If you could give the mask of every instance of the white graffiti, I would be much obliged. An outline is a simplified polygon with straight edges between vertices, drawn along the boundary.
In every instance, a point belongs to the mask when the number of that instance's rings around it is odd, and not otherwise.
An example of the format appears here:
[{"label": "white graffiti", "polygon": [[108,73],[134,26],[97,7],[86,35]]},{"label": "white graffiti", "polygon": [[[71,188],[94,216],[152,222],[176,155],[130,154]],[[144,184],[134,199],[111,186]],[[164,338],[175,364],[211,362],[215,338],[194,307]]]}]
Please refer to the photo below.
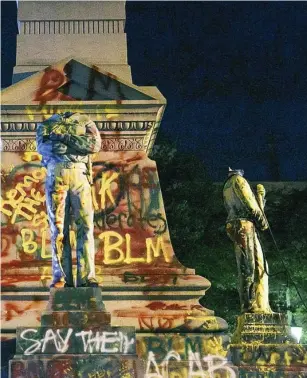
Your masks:
[{"label": "white graffiti", "polygon": [[[135,339],[133,338],[129,341],[128,337],[121,332],[103,332],[95,331],[95,335],[92,330],[89,331],[82,331],[74,335],[77,337],[82,337],[83,344],[84,348],[84,352],[95,353],[122,353],[126,354],[129,350],[131,345],[135,344]],[[106,346],[110,343],[109,347]]]},{"label": "white graffiti", "polygon": [[56,349],[60,353],[64,353],[68,350],[69,346],[69,341],[71,336],[73,332],[73,329],[68,329],[67,333],[64,339],[61,334],[59,328],[55,331],[49,328],[42,339],[38,340],[32,339],[25,336],[29,333],[36,333],[39,331],[36,329],[27,329],[22,331],[20,337],[25,340],[34,342],[33,344],[24,351],[24,355],[29,355],[33,354],[38,351],[44,353],[48,344],[52,342]]},{"label": "white graffiti", "polygon": [[[220,356],[212,355],[208,355],[202,358],[201,358],[199,353],[194,353],[191,351],[189,351],[188,358],[188,369],[186,377],[189,378],[214,378],[218,372],[223,372],[227,373],[227,377],[232,378],[236,378],[236,372],[228,364],[227,359]],[[160,365],[157,363],[156,358],[154,353],[150,351],[148,354],[148,360],[146,368],[145,377],[143,378],[169,378],[169,361],[172,360],[181,361],[181,357],[176,351],[172,351],[167,354],[163,361]]]},{"label": "white graffiti", "polygon": [[31,355],[35,353],[44,353],[48,347],[54,347],[58,353],[66,353],[70,346],[70,342],[72,335],[74,338],[72,345],[82,341],[83,351],[86,353],[121,353],[125,354],[129,353],[131,348],[136,343],[134,338],[129,339],[123,332],[106,332],[97,331],[93,332],[92,330],[79,332],[74,334],[74,330],[70,328],[68,329],[47,329],[42,339],[36,339],[34,335],[38,333],[38,329],[28,329],[21,331],[20,338],[32,343],[24,351],[24,355]]}]

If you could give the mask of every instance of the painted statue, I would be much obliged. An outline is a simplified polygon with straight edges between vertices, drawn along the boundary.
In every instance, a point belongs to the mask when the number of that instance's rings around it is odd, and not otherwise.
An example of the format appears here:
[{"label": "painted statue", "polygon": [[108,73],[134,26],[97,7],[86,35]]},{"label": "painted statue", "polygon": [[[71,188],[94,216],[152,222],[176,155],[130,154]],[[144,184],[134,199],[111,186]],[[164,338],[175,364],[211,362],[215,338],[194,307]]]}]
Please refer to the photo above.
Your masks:
[{"label": "painted statue", "polygon": [[234,243],[239,279],[239,283],[238,287],[239,291],[242,313],[248,312],[253,313],[272,313],[269,305],[268,271],[267,264],[265,260],[258,236],[258,232],[268,229],[268,223],[264,213],[265,195],[265,189],[260,183],[257,187],[257,195],[254,194],[247,180],[243,178],[244,170],[233,170],[229,169],[228,178],[224,185],[223,192],[224,202],[228,215],[226,223],[226,230],[229,237]]},{"label": "painted statue", "polygon": [[42,163],[47,168],[46,187],[46,197],[47,211],[51,235],[52,257],[52,269],[53,279],[51,287],[74,287],[72,268],[72,257],[69,233],[69,227],[73,220],[75,224],[77,236],[76,254],[77,258],[77,271],[76,286],[99,286],[95,277],[95,256],[93,219],[94,215],[91,197],[91,160],[90,155],[100,150],[101,144],[100,134],[95,124],[87,115],[78,113],[66,113],[62,114],[55,114],[37,126],[37,150],[42,156]]}]

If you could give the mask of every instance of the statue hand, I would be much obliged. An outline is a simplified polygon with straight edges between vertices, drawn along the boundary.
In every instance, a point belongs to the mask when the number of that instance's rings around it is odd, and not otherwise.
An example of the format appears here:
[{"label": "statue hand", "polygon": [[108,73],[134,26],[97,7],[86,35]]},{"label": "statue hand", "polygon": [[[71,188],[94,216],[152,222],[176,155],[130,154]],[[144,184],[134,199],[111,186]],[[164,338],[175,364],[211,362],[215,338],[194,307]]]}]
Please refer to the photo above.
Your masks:
[{"label": "statue hand", "polygon": [[67,150],[67,146],[61,142],[55,142],[52,147],[52,152],[56,154],[65,154]]}]

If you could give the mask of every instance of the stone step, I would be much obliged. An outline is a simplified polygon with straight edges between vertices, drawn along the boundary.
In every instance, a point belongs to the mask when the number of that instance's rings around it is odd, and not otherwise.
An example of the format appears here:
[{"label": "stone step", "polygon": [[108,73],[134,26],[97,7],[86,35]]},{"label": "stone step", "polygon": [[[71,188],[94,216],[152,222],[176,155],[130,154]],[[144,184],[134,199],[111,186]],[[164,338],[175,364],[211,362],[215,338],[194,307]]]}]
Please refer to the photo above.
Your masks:
[{"label": "stone step", "polygon": [[103,355],[116,354],[132,354],[136,353],[136,339],[134,327],[122,327],[100,326],[98,327],[77,327],[65,328],[61,327],[53,328],[49,327],[31,328],[18,328],[16,338],[16,353],[28,355],[41,354],[99,354]]},{"label": "stone step", "polygon": [[59,311],[71,311],[80,310],[87,311],[85,310],[96,311],[105,311],[105,307],[103,303],[102,298],[101,291],[99,287],[94,288],[90,287],[84,287],[79,288],[52,288],[50,291],[50,297],[48,305],[48,310]]},{"label": "stone step", "polygon": [[301,367],[305,365],[305,369],[307,370],[307,345],[297,344],[262,344],[255,342],[256,343],[237,345],[231,344],[232,361],[235,365],[240,366],[263,366],[261,367],[274,365],[275,367],[282,366]]},{"label": "stone step", "polygon": [[261,334],[245,333],[242,332],[241,337],[241,343],[254,344],[252,343],[271,344],[283,344],[287,342],[293,342],[292,338],[291,337],[281,333],[265,333]]},{"label": "stone step", "polygon": [[121,377],[130,378],[140,378],[144,377],[144,368],[140,361],[138,361],[136,356],[114,356],[84,355],[56,355],[50,356],[46,355],[36,356],[21,356],[17,355],[10,362],[10,378],[87,378],[117,378]]},{"label": "stone step", "polygon": [[251,313],[244,313],[238,317],[238,322],[242,322],[243,324],[250,325],[258,324],[269,325],[273,324],[278,325],[283,325],[287,326],[288,324],[287,319],[287,315],[282,313],[263,314]]},{"label": "stone step", "polygon": [[232,341],[233,344],[248,343],[252,343],[253,341],[267,344],[278,343],[282,344],[288,342],[292,342],[294,341],[290,334],[290,329],[288,325],[286,314],[275,313],[271,314],[263,314],[245,313],[237,317],[237,327],[233,336]]},{"label": "stone step", "polygon": [[99,311],[49,311],[45,311],[41,317],[41,326],[60,327],[83,326],[83,327],[92,326],[98,326],[109,325],[111,321],[110,313]]},{"label": "stone step", "polygon": [[243,328],[242,333],[251,333],[255,334],[270,333],[276,333],[280,334],[288,331],[289,327],[284,325],[268,324],[245,324]]},{"label": "stone step", "polygon": [[255,367],[239,367],[239,377],[242,378],[307,378],[307,366],[302,366],[292,367],[286,366],[282,368],[278,368],[274,365],[270,366],[260,368],[259,366]]}]

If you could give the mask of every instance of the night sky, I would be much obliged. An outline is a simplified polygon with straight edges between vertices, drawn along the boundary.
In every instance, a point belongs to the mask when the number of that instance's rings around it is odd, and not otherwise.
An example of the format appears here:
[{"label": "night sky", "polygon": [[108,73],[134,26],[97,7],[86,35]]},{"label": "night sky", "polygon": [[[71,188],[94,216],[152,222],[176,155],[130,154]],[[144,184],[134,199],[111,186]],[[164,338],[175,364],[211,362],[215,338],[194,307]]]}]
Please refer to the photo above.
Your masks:
[{"label": "night sky", "polygon": [[[306,129],[307,109],[307,2],[300,2],[133,2],[129,1],[126,6],[127,14],[126,30],[128,37],[128,54],[135,85],[156,85],[169,102],[161,127],[161,133],[177,141],[179,151],[191,151],[201,159],[213,180],[224,181],[228,166],[244,169],[249,180],[270,181],[307,180],[307,133]],[[3,20],[2,27],[2,86],[10,85],[11,74],[15,59],[16,7],[15,2],[1,2]]]}]

